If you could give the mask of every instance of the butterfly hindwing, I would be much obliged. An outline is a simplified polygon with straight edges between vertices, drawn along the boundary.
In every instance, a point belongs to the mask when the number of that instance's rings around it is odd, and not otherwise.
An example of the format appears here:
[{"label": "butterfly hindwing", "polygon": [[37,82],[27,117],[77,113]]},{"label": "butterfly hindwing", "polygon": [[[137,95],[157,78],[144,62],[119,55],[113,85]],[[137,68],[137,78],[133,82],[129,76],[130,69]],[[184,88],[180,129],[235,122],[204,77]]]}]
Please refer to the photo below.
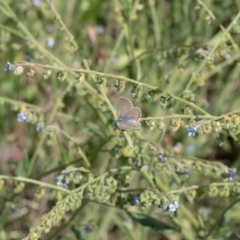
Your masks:
[{"label": "butterfly hindwing", "polygon": [[116,124],[119,130],[126,131],[126,130],[139,129],[141,125],[138,121],[133,120],[129,120],[125,122],[117,121]]}]

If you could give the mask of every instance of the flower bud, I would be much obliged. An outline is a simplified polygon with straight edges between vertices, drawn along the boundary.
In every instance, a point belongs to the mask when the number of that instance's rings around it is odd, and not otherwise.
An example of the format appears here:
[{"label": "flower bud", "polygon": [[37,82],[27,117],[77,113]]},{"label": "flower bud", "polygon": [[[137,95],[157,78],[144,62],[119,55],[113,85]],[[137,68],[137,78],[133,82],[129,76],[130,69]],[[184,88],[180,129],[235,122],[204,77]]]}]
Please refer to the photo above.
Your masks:
[{"label": "flower bud", "polygon": [[132,92],[131,90],[132,96],[133,98],[138,99],[142,98],[143,92],[143,87],[139,85],[135,84],[133,87]]},{"label": "flower bud", "polygon": [[147,125],[149,130],[153,130],[155,127],[155,121],[149,120],[150,121],[146,121]]},{"label": "flower bud", "polygon": [[48,79],[51,75],[52,71],[49,69],[44,69],[44,71],[42,75],[44,79]]},{"label": "flower bud", "polygon": [[85,81],[85,74],[84,73],[80,73],[76,78],[76,83],[80,83],[79,84]]},{"label": "flower bud", "polygon": [[117,78],[116,83],[114,86],[117,93],[118,93],[122,92],[125,88],[125,81],[120,79],[118,79]]},{"label": "flower bud", "polygon": [[63,82],[66,78],[66,74],[62,71],[58,71],[56,74],[56,79],[61,82]]},{"label": "flower bud", "polygon": [[27,76],[32,77],[35,75],[35,70],[31,69],[27,71]]}]

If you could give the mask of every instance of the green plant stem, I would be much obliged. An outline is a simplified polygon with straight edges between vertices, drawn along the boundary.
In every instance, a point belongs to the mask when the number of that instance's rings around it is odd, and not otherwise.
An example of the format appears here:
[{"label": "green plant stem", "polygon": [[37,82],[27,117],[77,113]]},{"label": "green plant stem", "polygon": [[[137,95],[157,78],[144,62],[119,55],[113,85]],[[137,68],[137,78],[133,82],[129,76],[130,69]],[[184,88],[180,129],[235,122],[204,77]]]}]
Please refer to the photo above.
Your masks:
[{"label": "green plant stem", "polygon": [[[41,52],[47,57],[58,64],[63,67],[66,67],[60,60],[48,51],[38,43],[38,42],[25,26],[18,18],[17,16],[9,6],[7,2],[6,1],[2,1],[5,7],[8,11],[9,15],[12,19],[18,23],[18,27],[23,31],[40,51]],[[45,140],[46,136],[42,136],[38,144],[33,156],[30,161],[29,167],[27,172],[27,176],[30,176],[31,173],[36,160],[39,152]],[[66,89],[62,92],[61,97],[62,98],[59,98],[57,103],[54,107],[49,118],[49,122],[51,122],[52,121],[57,110],[59,104],[66,93],[71,89],[75,82],[76,81],[71,81],[68,85]],[[88,83],[84,81],[84,83],[89,90],[93,93],[96,94],[96,90],[91,87]],[[77,75],[74,71],[70,73],[75,77],[77,77]]]},{"label": "green plant stem", "polygon": [[[5,30],[11,33],[16,35],[17,36],[23,39],[24,39],[24,35],[23,35],[19,32],[11,28],[4,25],[0,24],[0,28]],[[3,10],[1,8],[0,6],[0,10]]]},{"label": "green plant stem", "polygon": [[156,10],[155,1],[153,0],[148,0],[148,1],[150,8],[152,16],[153,22],[155,40],[156,48],[158,49],[160,46],[160,30],[161,28],[159,24],[157,11]]},{"label": "green plant stem", "polygon": [[69,219],[68,221],[67,221],[56,229],[56,230],[52,235],[48,237],[48,240],[55,239],[56,239],[57,236],[65,229],[70,226],[70,223],[73,222],[73,221],[79,214],[82,209],[82,206],[76,210]]},{"label": "green plant stem", "polygon": [[183,118],[200,119],[204,119],[215,120],[219,120],[228,116],[232,116],[231,115],[240,113],[240,110],[235,110],[228,113],[224,114],[223,114],[219,116],[205,115],[186,115],[176,114],[164,116],[155,117],[151,117],[141,118],[140,121],[157,120],[168,119],[179,118]]},{"label": "green plant stem", "polygon": [[109,59],[106,64],[104,68],[104,71],[102,72],[108,72],[109,68],[112,63],[113,57],[117,56],[116,55],[117,50],[119,49],[120,45],[122,42],[124,38],[124,31],[121,31],[120,35],[119,35],[116,43],[115,46],[111,52],[110,55]]},{"label": "green plant stem", "polygon": [[[210,55],[211,57],[215,51],[218,47],[222,41],[222,38],[220,37],[218,42],[211,50],[208,55],[209,56],[205,58],[202,62],[198,68],[194,73],[191,78],[186,87],[185,90],[188,90],[191,86],[193,82],[194,78],[197,75],[195,74],[199,74],[199,73],[203,68],[206,64],[209,59]],[[232,27],[233,23],[237,22],[237,20],[238,20],[240,16],[240,11],[231,23],[226,30],[222,35],[224,35],[229,32]],[[200,4],[202,3],[198,0],[198,1]]]},{"label": "green plant stem", "polygon": [[240,58],[240,54],[238,53],[237,53],[232,56],[230,57],[232,58],[227,59],[219,64],[215,66],[215,68],[209,72],[208,72],[202,76],[204,80],[205,79],[209,79],[212,76],[217,73],[225,67],[231,64],[236,61],[236,60]]},{"label": "green plant stem", "polygon": [[230,203],[228,207],[223,210],[222,213],[221,212],[218,218],[213,225],[214,226],[211,226],[209,231],[205,237],[206,240],[211,234],[219,225],[222,219],[228,210],[232,208],[234,205],[240,201],[240,198],[238,198],[236,199]]},{"label": "green plant stem", "polygon": [[[56,66],[39,64],[24,62],[15,62],[16,66],[30,66],[28,67],[40,66],[44,68],[51,69],[59,70],[63,71],[76,72],[80,73],[93,74],[102,77],[107,77],[111,78],[120,79],[129,82],[139,85],[144,86],[148,88],[153,90],[157,90],[158,88],[143,82],[140,82],[130,78],[113,74],[105,73],[94,71],[83,69],[79,69],[64,67],[60,67]],[[211,115],[199,107],[195,104],[184,99],[176,96],[172,94],[163,92],[163,94],[171,96],[172,98],[177,100],[178,101],[188,105],[202,113],[207,115]]]},{"label": "green plant stem", "polygon": [[141,85],[153,90],[157,89],[157,87],[141,82],[135,80],[127,77],[116,75],[117,74],[103,73],[101,72],[84,69],[72,68],[66,67],[54,66],[46,64],[31,63],[24,61],[20,61],[22,62],[15,62],[16,66],[26,66],[30,67],[39,66],[48,69],[52,69],[69,72],[81,73],[92,74],[102,77],[107,77],[111,78],[124,80],[135,84]]},{"label": "green plant stem", "polygon": [[46,0],[47,3],[50,8],[53,12],[55,16],[56,19],[63,28],[65,32],[66,32],[69,39],[69,43],[70,42],[74,45],[75,49],[75,50],[79,49],[79,48],[75,40],[74,39],[74,35],[72,35],[70,31],[69,31],[67,27],[62,20],[61,16],[60,15],[56,10],[55,8],[52,0]]},{"label": "green plant stem", "polygon": [[65,188],[53,185],[53,184],[46,183],[39,181],[28,178],[22,177],[16,177],[4,175],[0,175],[0,179],[11,179],[17,181],[29,183],[34,184],[39,186],[48,188],[60,191],[66,193],[68,193],[68,195],[71,191]]},{"label": "green plant stem", "polygon": [[180,208],[180,210],[185,216],[185,217],[189,219],[189,220],[197,230],[199,227],[199,223],[195,216],[194,215],[185,205],[181,204],[179,208]]},{"label": "green plant stem", "polygon": [[218,183],[212,183],[208,185],[201,186],[195,185],[188,187],[177,190],[170,191],[169,193],[166,193],[170,195],[173,194],[186,192],[190,190],[196,190],[200,188],[202,189],[204,188],[208,188],[210,186],[223,187],[221,186],[231,185],[229,186],[234,185],[236,184],[240,186],[240,182],[222,182]]},{"label": "green plant stem", "polygon": [[[119,168],[114,168],[116,169],[112,169],[95,178],[90,180],[87,182],[83,184],[79,187],[70,192],[64,199],[60,200],[56,206],[52,208],[52,210],[45,215],[45,218],[47,218],[49,214],[53,211],[59,206],[59,204],[63,203],[72,195],[78,192],[79,192],[83,191],[86,187],[95,183],[103,179],[109,174],[111,175],[117,173],[119,170]],[[126,166],[125,167],[121,167],[121,170],[123,171],[127,171],[136,170],[132,168],[134,167]],[[25,240],[30,238],[30,236],[31,230],[30,232],[26,238],[25,239]]]},{"label": "green plant stem", "polygon": [[[240,53],[240,51],[237,44],[234,41],[231,35],[230,33],[229,35],[229,32],[231,28],[228,28],[228,30],[225,29],[222,24],[218,22],[219,25],[221,29],[227,36],[232,44],[238,52],[239,55]],[[215,16],[212,12],[201,0],[197,0],[200,5],[207,11],[209,15],[213,20],[217,21],[217,20]],[[233,23],[235,23],[233,20],[232,23],[230,25],[231,27]],[[238,19],[234,20],[237,21],[237,20]]]},{"label": "green plant stem", "polygon": [[[11,104],[13,106],[18,106],[19,108],[24,107],[26,107],[35,111],[40,114],[43,114],[45,110],[35,105],[27,103],[22,101],[16,100],[11,99],[6,97],[0,96],[0,103],[3,104],[6,102],[7,103]],[[80,119],[71,115],[64,113],[60,112],[56,112],[56,115],[62,118],[64,118],[78,122],[80,121]]]},{"label": "green plant stem", "polygon": [[[52,1],[47,0],[47,3],[54,14],[59,23],[63,28],[70,39],[76,50],[79,49],[80,49],[78,45],[74,39],[74,37],[70,32],[65,24],[62,20],[60,15],[56,10],[52,2]],[[107,97],[105,92],[102,90],[100,90],[102,97],[102,99],[106,102],[110,109],[110,110],[116,120],[116,113],[112,105]],[[127,141],[129,146],[133,146],[132,141],[129,135],[125,132],[124,135]],[[87,61],[81,57],[82,59],[83,64],[89,73],[90,73],[90,69],[89,65]],[[94,81],[96,81],[95,76],[91,74],[90,74]],[[84,157],[83,152],[82,151],[83,160],[84,159],[86,163],[86,159],[88,158]],[[90,88],[92,87],[87,83],[84,81],[85,85],[86,83],[89,89]],[[73,71],[74,75],[76,75],[76,71]]]},{"label": "green plant stem", "polygon": [[75,143],[78,147],[78,152],[83,159],[84,162],[87,168],[88,166],[88,169],[91,165],[87,157],[84,153],[82,149],[78,144],[75,139],[68,134],[68,133],[63,130],[58,128],[59,127],[53,127],[58,130],[56,131],[59,131],[68,139]]}]

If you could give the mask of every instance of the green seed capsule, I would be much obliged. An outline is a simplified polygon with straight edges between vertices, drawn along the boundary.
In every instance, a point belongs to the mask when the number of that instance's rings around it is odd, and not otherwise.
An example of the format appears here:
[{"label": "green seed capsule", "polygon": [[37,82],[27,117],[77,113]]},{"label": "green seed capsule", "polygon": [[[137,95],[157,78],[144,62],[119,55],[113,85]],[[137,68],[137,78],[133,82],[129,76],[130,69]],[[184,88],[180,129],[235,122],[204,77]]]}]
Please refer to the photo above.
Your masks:
[{"label": "green seed capsule", "polygon": [[49,69],[44,69],[44,71],[42,75],[44,79],[48,79],[51,75],[52,71]]}]

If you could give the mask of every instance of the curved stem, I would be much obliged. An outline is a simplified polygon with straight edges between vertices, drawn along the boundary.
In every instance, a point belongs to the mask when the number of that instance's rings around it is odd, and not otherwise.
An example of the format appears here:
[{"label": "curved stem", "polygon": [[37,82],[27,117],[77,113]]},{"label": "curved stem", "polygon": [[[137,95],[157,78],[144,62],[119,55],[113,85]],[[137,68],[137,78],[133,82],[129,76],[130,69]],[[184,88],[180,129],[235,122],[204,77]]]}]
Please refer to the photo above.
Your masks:
[{"label": "curved stem", "polygon": [[64,192],[69,194],[71,191],[65,188],[53,185],[53,184],[46,183],[39,181],[28,178],[22,177],[16,177],[4,175],[0,175],[0,179],[12,179],[16,181],[24,182],[34,184],[39,186],[48,188]]},{"label": "curved stem", "polygon": [[222,220],[222,219],[228,210],[232,208],[236,203],[240,201],[240,198],[235,199],[233,202],[231,202],[229,206],[222,211],[222,214],[221,212],[218,218],[214,224],[215,225],[211,226],[210,230],[206,236],[205,235],[205,239],[209,238],[207,237],[210,236],[213,231],[215,230]]}]

